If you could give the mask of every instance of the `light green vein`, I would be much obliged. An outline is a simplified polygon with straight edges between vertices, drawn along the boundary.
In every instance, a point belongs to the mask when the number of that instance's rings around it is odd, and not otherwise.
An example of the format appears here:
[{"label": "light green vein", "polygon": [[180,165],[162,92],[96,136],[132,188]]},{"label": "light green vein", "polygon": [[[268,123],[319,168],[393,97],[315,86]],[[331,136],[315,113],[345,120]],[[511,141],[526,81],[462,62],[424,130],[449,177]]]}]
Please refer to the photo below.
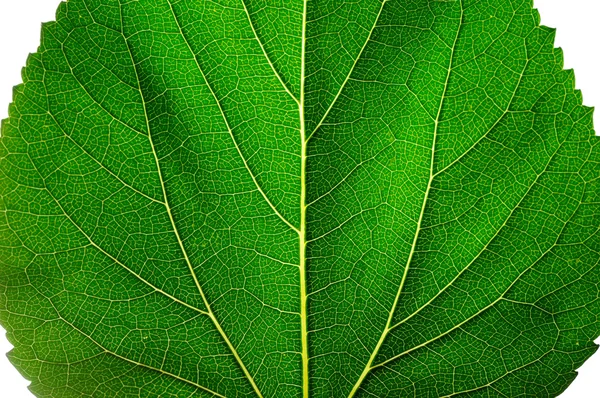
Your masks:
[{"label": "light green vein", "polygon": [[379,352],[391,329],[394,314],[398,305],[407,277],[414,254],[420,233],[422,223],[434,176],[433,172],[435,163],[435,151],[439,124],[453,66],[455,52],[463,23],[464,10],[462,0],[459,0],[460,4],[461,12],[457,31],[451,51],[444,87],[435,121],[432,142],[428,183],[424,196],[410,252],[405,267],[401,282],[400,282],[393,305],[389,312],[387,322],[378,342],[362,372],[358,380],[353,387],[348,397],[351,398],[355,396],[367,376],[373,368],[373,364]]},{"label": "light green vein", "polygon": [[569,219],[564,224],[553,243],[539,256],[539,258],[521,272],[499,296],[499,297],[492,302],[461,322],[446,331],[423,343],[409,349],[384,361],[370,368],[373,369],[384,366],[420,348],[422,348],[436,341],[461,327],[496,305],[499,301],[506,300],[506,295],[516,283],[520,281],[523,276],[532,269],[550,253],[556,246],[570,222],[577,213],[577,209],[575,209]]},{"label": "light green vein", "polygon": [[298,233],[299,233],[299,229],[296,227],[285,218],[271,201],[259,183],[256,177],[252,171],[239,145],[219,99],[211,85],[195,54],[191,45],[181,26],[179,21],[173,8],[171,2],[167,0],[180,34],[189,50],[200,73],[203,78],[208,89],[213,97],[218,108],[221,114],[227,129],[235,147],[237,152],[241,159],[253,182],[266,202],[273,211],[289,228]]},{"label": "light green vein", "polygon": [[[145,284],[157,292],[180,304],[185,306],[193,310],[208,316],[208,312],[191,305],[173,296],[159,288],[145,279],[139,274],[134,271],[123,263],[117,258],[105,250],[93,240],[91,236],[80,226],[73,219],[64,208],[57,198],[53,194],[49,188],[45,186],[44,189],[60,209],[63,214],[80,233],[88,240],[91,245],[107,257],[123,268]],[[37,168],[33,162],[31,161],[33,165]]]},{"label": "light green vein", "polygon": [[177,375],[149,365],[136,361],[135,361],[109,350],[98,342],[91,336],[87,334],[63,317],[50,299],[47,298],[48,302],[56,312],[61,321],[62,321],[74,330],[81,334],[103,351],[106,355],[111,355],[119,359],[129,363],[173,378],[193,386],[201,390],[209,393],[217,397],[226,398],[226,397],[204,386]]},{"label": "light green vein", "polygon": [[69,61],[64,48],[64,42],[61,46],[61,51],[65,56],[65,60],[74,79],[90,99],[107,114],[114,120],[118,123],[139,134],[145,137],[148,133],[143,132],[128,124],[122,121],[97,100],[96,100],[85,86],[77,77],[72,66]]},{"label": "light green vein", "polygon": [[434,174],[434,178],[435,178],[443,173],[454,165],[459,163],[463,159],[481,142],[499,125],[506,115],[510,113],[510,108],[514,100],[524,77],[527,68],[530,62],[529,58],[526,62],[524,67],[520,74],[514,91],[509,101],[507,106],[501,115],[483,135],[475,141],[472,145],[453,161],[435,173]]},{"label": "light green vein", "polygon": [[[201,294],[209,313],[209,316],[229,348],[250,384],[257,395],[262,398],[263,396],[254,379],[245,365],[239,354],[220,324],[215,315],[202,289],[182,241],[174,222],[173,217],[169,208],[164,187],[161,176],[161,182],[165,196],[165,201],[167,204],[167,209],[180,245],[193,276],[196,284]],[[184,33],[170,0],[166,0],[178,29],[180,34],[187,46],[199,70],[205,81],[207,86],[213,95],[222,114],[228,129],[233,140],[234,137],[228,122],[222,108],[199,63],[187,38]],[[258,184],[252,173],[250,173],[258,188],[273,209],[279,216],[283,220],[287,222],[277,211],[268,199]],[[236,144],[239,154],[243,158],[240,148]],[[158,157],[155,158],[158,166]],[[246,167],[250,170],[244,160]]]},{"label": "light green vein", "polygon": [[486,384],[472,389],[455,392],[451,394],[440,397],[441,398],[448,398],[463,394],[474,392],[487,388],[491,388],[499,394],[504,397],[508,397],[493,387],[493,383],[494,384],[503,379],[518,371],[540,362],[547,356],[555,350],[553,349],[540,357],[532,361],[514,369],[512,369],[506,373],[492,381]]},{"label": "light green vein", "polygon": [[300,102],[294,95],[283,80],[280,74],[276,69],[267,52],[255,28],[252,20],[251,15],[246,5],[246,0],[240,0],[243,6],[245,12],[247,16],[249,24],[258,43],[267,61],[275,75],[285,90],[294,101],[298,104]]},{"label": "light green vein", "polygon": [[[146,194],[125,181],[101,162],[88,151],[80,144],[68,134],[61,124],[58,121],[55,116],[50,110],[49,104],[47,104],[47,109],[44,109],[36,104],[32,104],[43,112],[49,115],[56,125],[66,138],[70,141],[93,161],[104,170],[126,187],[149,200],[164,205],[164,203]],[[46,87],[44,83],[44,90],[46,90],[46,99],[48,96]],[[141,133],[136,131],[137,133]]]},{"label": "light green vein", "polygon": [[488,241],[488,242],[474,258],[447,284],[429,300],[410,315],[395,324],[389,328],[390,331],[395,329],[417,315],[434,301],[453,285],[481,256],[493,242],[496,237],[500,234],[511,218],[525,200],[536,185],[540,177],[545,173],[551,162],[550,160],[542,173],[538,174],[533,182],[517,204],[511,211],[497,231]]},{"label": "light green vein", "polygon": [[[543,171],[537,175],[533,182],[514,208],[509,214],[493,236],[489,239],[487,244],[482,249],[464,269],[451,281],[426,303],[423,305],[410,315],[401,321],[390,327],[390,331],[404,323],[419,313],[450,287],[454,284],[457,279],[468,270],[473,263],[478,259],[489,246],[495,238],[507,224],[510,218],[525,199],[547,169],[556,153],[555,151]],[[519,88],[522,78],[527,67],[527,63],[526,63],[521,74],[521,76],[516,86],[512,97],[507,108],[507,112]],[[496,127],[504,115],[502,115],[494,125],[477,142],[479,142]],[[432,176],[434,179],[450,166],[450,165]],[[468,153],[477,143],[467,150]]]},{"label": "light green vein", "polygon": [[301,222],[299,235],[300,279],[300,298],[301,342],[302,372],[302,384],[303,398],[308,398],[310,394],[309,365],[308,318],[307,270],[306,257],[306,225],[307,210],[306,199],[307,194],[306,179],[307,147],[305,111],[306,46],[307,15],[308,7],[308,0],[303,0],[302,33],[300,94],[299,110],[300,126],[301,162],[301,198],[300,202]]},{"label": "light green vein", "polygon": [[371,40],[373,33],[377,26],[385,5],[389,0],[383,0],[382,2],[374,23],[362,47],[354,61],[347,75],[334,98],[326,111],[314,129],[306,139],[308,142],[322,125],[330,113],[351,77],[352,74],[356,66],[361,58],[364,51]]},{"label": "light green vein", "polygon": [[523,271],[506,289],[499,297],[489,304],[476,312],[472,315],[446,331],[426,341],[388,359],[380,363],[371,366],[372,369],[383,367],[396,360],[416,350],[424,347],[434,342],[460,328],[493,307],[501,301],[505,300],[505,296],[516,283],[531,269],[553,249],[556,245],[552,245],[546,252],[544,252],[540,258],[530,266]]},{"label": "light green vein", "polygon": [[126,187],[136,193],[153,202],[163,205],[165,205],[165,203],[150,196],[141,191],[125,181],[115,173],[97,159],[81,145],[66,132],[56,119],[54,115],[49,111],[47,112],[54,121],[57,126],[68,140],[70,141],[79,149],[84,153],[101,168]]},{"label": "light green vein", "polygon": [[392,140],[389,144],[385,145],[382,149],[378,150],[374,155],[366,159],[359,162],[337,183],[327,191],[315,199],[306,206],[308,207],[312,206],[316,203],[334,192],[338,188],[348,180],[356,171],[366,164],[375,160],[389,148],[396,144],[396,140]]}]

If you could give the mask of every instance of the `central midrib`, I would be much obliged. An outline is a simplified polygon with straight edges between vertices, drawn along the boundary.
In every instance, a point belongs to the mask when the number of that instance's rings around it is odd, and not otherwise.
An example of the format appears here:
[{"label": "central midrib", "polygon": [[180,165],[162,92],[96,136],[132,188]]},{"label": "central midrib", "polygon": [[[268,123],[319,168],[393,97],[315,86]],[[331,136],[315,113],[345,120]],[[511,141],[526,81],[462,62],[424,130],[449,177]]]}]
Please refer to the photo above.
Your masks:
[{"label": "central midrib", "polygon": [[[302,361],[302,392],[303,398],[310,398],[309,387],[310,387],[309,372],[307,292],[306,242],[306,211],[308,206],[306,202],[306,177],[307,143],[320,128],[335,104],[349,80],[352,73],[367,46],[383,12],[384,6],[390,0],[382,0],[379,11],[372,27],[351,68],[336,95],[310,135],[306,135],[306,124],[304,111],[305,95],[305,73],[307,6],[308,0],[304,0],[302,18],[301,69],[299,111],[301,146],[301,186],[300,211],[299,248],[300,254],[299,259],[300,281],[301,329]],[[358,385],[363,380],[359,380]]]},{"label": "central midrib", "polygon": [[307,148],[306,125],[304,112],[305,94],[305,64],[306,44],[307,0],[304,0],[303,7],[302,22],[301,67],[300,90],[300,100],[298,104],[299,113],[301,148],[301,180],[300,213],[299,250],[300,294],[301,338],[302,372],[302,384],[303,398],[309,398],[309,364],[308,341],[308,315],[307,311],[306,250],[306,173]]}]

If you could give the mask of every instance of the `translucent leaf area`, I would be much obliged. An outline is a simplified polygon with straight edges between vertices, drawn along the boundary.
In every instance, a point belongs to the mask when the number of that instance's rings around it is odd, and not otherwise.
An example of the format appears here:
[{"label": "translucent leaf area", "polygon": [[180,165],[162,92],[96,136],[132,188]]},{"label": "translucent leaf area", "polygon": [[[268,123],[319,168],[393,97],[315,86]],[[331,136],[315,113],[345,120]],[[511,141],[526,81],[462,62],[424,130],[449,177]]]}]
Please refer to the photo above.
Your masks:
[{"label": "translucent leaf area", "polygon": [[529,0],[71,0],[59,6],[57,21],[43,25],[41,49],[29,58],[0,138],[0,320],[15,348],[9,356],[38,397],[294,397],[303,398],[358,397],[556,397],[573,381],[576,369],[598,348],[592,342],[600,333],[600,142],[592,130],[592,110],[582,106],[571,71],[563,71],[562,52],[553,46],[554,31],[541,26]]}]

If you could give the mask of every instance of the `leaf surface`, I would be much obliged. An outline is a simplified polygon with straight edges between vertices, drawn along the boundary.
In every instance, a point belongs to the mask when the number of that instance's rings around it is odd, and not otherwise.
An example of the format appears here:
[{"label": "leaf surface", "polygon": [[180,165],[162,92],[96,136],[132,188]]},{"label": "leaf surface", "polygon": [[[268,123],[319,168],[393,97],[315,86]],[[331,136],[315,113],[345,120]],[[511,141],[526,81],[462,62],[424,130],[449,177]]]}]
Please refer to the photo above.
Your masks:
[{"label": "leaf surface", "polygon": [[591,341],[600,334],[600,154],[592,126],[592,110],[582,106],[572,72],[562,70],[562,52],[553,47],[554,32],[541,26],[530,0],[358,0],[354,1],[298,0],[72,0],[59,6],[56,22],[44,25],[40,50],[29,58],[0,138],[0,320],[15,348],[9,356],[39,397],[480,397],[557,396],[571,383],[579,366],[598,348]]}]

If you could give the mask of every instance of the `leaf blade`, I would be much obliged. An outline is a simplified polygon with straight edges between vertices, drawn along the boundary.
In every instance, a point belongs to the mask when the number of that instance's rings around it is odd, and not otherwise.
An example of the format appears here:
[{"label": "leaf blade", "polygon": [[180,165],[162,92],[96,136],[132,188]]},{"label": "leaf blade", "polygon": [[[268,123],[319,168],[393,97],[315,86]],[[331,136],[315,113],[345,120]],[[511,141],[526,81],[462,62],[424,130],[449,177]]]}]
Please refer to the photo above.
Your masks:
[{"label": "leaf blade", "polygon": [[590,342],[598,333],[598,151],[591,130],[591,112],[583,107],[570,73],[562,72],[562,54],[552,48],[553,38],[526,1],[498,0],[486,5],[475,1],[362,1],[342,4],[290,1],[275,6],[258,0],[133,2],[72,0],[61,7],[57,23],[45,27],[41,51],[31,57],[8,122],[4,123],[0,151],[3,222],[1,227],[0,316],[17,348],[11,357],[41,396],[119,395],[130,396],[372,396],[555,396],[570,384],[574,370],[596,349]]}]

